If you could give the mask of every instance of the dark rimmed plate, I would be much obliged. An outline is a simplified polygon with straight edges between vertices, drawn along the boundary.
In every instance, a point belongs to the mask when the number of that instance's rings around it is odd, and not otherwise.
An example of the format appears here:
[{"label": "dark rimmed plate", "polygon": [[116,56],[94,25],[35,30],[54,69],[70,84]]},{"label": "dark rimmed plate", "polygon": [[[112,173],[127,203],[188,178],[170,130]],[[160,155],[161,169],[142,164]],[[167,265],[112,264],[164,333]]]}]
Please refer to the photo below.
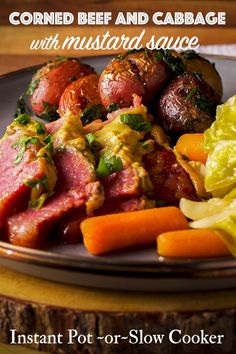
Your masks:
[{"label": "dark rimmed plate", "polygon": [[[88,254],[83,245],[63,246],[55,246],[43,251],[33,250],[11,245],[0,241],[0,264],[25,273],[52,280],[67,283],[86,286],[113,289],[147,291],[170,291],[168,292],[219,289],[223,289],[236,287],[236,260],[232,258],[196,260],[170,260],[157,258],[155,247],[126,251],[100,257],[95,257]],[[2,134],[14,115],[17,99],[24,91],[37,67],[33,67],[0,76],[0,95],[1,99],[0,112],[1,116],[0,133]],[[224,93],[224,100],[236,93],[236,70],[236,60],[214,57],[215,64],[223,79]],[[99,73],[111,58],[110,56],[88,57],[81,60],[92,65]]]}]

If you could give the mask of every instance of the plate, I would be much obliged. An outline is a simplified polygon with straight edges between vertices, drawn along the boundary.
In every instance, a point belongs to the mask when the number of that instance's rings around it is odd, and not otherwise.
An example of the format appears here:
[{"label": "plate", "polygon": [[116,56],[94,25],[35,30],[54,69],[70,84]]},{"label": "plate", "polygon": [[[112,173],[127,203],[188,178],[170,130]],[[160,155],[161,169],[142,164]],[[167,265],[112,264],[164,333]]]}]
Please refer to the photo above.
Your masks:
[{"label": "plate", "polygon": [[[4,242],[0,242],[0,264],[9,268],[39,277],[60,282],[97,288],[144,291],[176,292],[236,288],[236,259],[230,258],[195,260],[174,260],[158,258],[154,247],[120,252],[115,254],[97,257],[89,255],[82,244],[65,246],[55,246],[43,251],[29,249],[12,245]],[[1,99],[0,112],[1,119],[0,128],[1,135],[14,116],[17,98],[23,93],[37,67],[32,67],[0,76],[0,95]],[[207,57],[214,62],[223,80],[224,92],[223,101],[236,93],[235,83],[236,79],[236,60],[217,57],[211,58]],[[100,73],[111,58],[111,56],[82,58],[81,61],[91,65]]]}]

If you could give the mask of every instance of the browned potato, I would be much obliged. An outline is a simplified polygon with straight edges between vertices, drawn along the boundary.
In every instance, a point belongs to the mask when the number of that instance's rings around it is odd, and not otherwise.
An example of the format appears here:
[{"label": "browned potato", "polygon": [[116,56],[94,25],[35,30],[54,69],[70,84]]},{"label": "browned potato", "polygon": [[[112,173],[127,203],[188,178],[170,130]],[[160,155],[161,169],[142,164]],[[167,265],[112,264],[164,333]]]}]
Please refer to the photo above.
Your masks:
[{"label": "browned potato", "polygon": [[36,115],[47,120],[53,120],[59,116],[56,113],[61,96],[66,87],[73,81],[81,77],[94,73],[94,69],[88,65],[80,63],[77,59],[63,58],[58,58],[53,61],[48,63],[40,69],[37,72],[33,77],[31,83],[25,93],[30,97],[30,101],[32,109]]},{"label": "browned potato", "polygon": [[170,67],[163,58],[158,51],[153,51],[142,49],[142,50],[130,53],[128,52],[119,56],[110,62],[101,75],[99,83],[99,91],[102,102],[106,108],[113,104],[117,104],[121,107],[127,107],[133,104],[133,94],[136,94],[142,97],[144,104],[148,104],[170,80],[172,76],[172,71]]},{"label": "browned potato", "polygon": [[59,112],[60,116],[62,116],[69,112],[80,117],[84,125],[89,123],[93,120],[98,118],[102,118],[105,113],[105,109],[102,105],[98,90],[99,74],[92,74],[81,78],[73,82],[66,88],[61,97],[59,104]]},{"label": "browned potato", "polygon": [[204,80],[205,81],[212,87],[217,95],[218,95],[220,99],[222,96],[223,91],[222,82],[221,78],[215,67],[215,65],[206,59],[202,57],[193,51],[187,51],[181,53],[181,57],[185,66],[185,70],[188,72],[196,72],[201,73]]},{"label": "browned potato", "polygon": [[188,73],[184,73],[173,80],[167,87],[157,103],[158,111],[158,118],[160,122],[167,134],[178,136],[185,133],[200,133],[205,131],[205,129],[209,128],[212,123],[215,119],[216,106],[221,102],[210,86],[196,74]]}]

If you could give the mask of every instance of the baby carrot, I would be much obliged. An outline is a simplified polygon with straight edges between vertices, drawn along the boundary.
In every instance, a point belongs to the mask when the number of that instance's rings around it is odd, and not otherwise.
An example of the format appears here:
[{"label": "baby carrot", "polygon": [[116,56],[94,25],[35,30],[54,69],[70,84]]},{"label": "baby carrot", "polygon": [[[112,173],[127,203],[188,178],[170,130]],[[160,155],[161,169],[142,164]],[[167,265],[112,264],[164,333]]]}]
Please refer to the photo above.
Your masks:
[{"label": "baby carrot", "polygon": [[176,207],[163,207],[123,213],[113,214],[102,216],[88,218],[81,223],[81,229],[83,236],[85,246],[90,253],[97,255],[108,252],[132,246],[147,244],[155,242],[157,235],[164,232],[189,228],[188,227],[188,222],[180,210]]},{"label": "baby carrot", "polygon": [[187,156],[190,160],[202,162],[205,165],[208,155],[204,148],[204,135],[200,133],[196,133],[194,134],[185,134],[180,137],[177,142],[176,146],[176,150],[180,152],[183,155]]},{"label": "baby carrot", "polygon": [[189,229],[187,230],[178,231],[172,232],[168,232],[161,234],[157,237],[157,250],[159,255],[164,257],[183,258],[199,258],[210,257],[227,256],[231,254],[224,242],[223,242],[219,236],[220,231],[209,229]]}]

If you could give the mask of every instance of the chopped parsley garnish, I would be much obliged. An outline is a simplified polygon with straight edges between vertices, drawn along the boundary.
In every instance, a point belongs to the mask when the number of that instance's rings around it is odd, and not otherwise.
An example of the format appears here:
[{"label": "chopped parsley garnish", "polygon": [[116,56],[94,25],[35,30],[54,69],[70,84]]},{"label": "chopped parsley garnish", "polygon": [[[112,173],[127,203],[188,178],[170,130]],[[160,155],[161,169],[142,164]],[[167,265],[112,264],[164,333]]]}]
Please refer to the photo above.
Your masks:
[{"label": "chopped parsley garnish", "polygon": [[53,142],[53,138],[51,134],[50,134],[46,136],[43,141],[45,144],[49,144],[49,143]]},{"label": "chopped parsley garnish", "polygon": [[97,105],[92,105],[92,106],[85,109],[82,114],[81,117],[82,124],[85,125],[89,124],[89,123],[98,118],[101,118],[103,114],[103,109],[104,109],[102,105],[100,104],[95,104]]},{"label": "chopped parsley garnish", "polygon": [[40,79],[36,79],[32,81],[31,82],[28,87],[25,93],[28,97],[29,96],[33,95],[34,92],[38,86],[40,81]]},{"label": "chopped parsley garnish", "polygon": [[141,52],[145,50],[146,49],[143,48],[139,49],[133,49],[128,51],[123,54],[118,55],[115,59],[117,59],[121,60],[125,58],[127,56],[131,54]]},{"label": "chopped parsley garnish", "polygon": [[125,124],[126,124],[131,128],[138,131],[142,131],[147,132],[151,131],[151,123],[144,120],[144,118],[142,114],[121,114],[120,117],[120,121]]},{"label": "chopped parsley garnish", "polygon": [[181,54],[184,59],[195,59],[199,57],[198,53],[197,53],[193,50],[188,50],[181,53]]},{"label": "chopped parsley garnish", "polygon": [[154,56],[154,60],[158,61],[162,60],[171,68],[174,73],[179,74],[183,73],[185,69],[183,62],[180,57],[176,56],[173,55],[170,50],[166,49],[160,49],[160,50],[156,52]]},{"label": "chopped parsley garnish", "polygon": [[24,125],[28,125],[26,124],[30,123],[31,119],[30,115],[25,113],[22,114],[18,116],[18,117],[14,119],[14,123],[15,121],[17,124]]},{"label": "chopped parsley garnish", "polygon": [[17,156],[15,160],[15,164],[18,165],[22,159],[24,154],[26,150],[26,147],[31,144],[34,145],[39,145],[40,143],[40,142],[39,138],[35,136],[31,137],[27,135],[23,135],[19,140],[19,141],[12,146],[13,149],[15,149],[18,147],[19,147],[19,151]]},{"label": "chopped parsley garnish", "polygon": [[151,51],[147,48],[144,49],[144,50],[147,57],[150,57]]},{"label": "chopped parsley garnish", "polygon": [[91,145],[92,145],[95,140],[96,140],[96,136],[92,133],[90,133],[86,135],[87,140],[90,146]]},{"label": "chopped parsley garnish", "polygon": [[23,95],[21,95],[17,101],[17,105],[16,110],[15,117],[17,117],[22,114],[30,114],[31,112],[29,108],[25,102],[24,97],[23,99]]},{"label": "chopped parsley garnish", "polygon": [[71,59],[73,59],[68,57],[62,56],[57,55],[55,60],[60,61],[65,61]]},{"label": "chopped parsley garnish", "polygon": [[215,104],[211,101],[204,95],[198,94],[194,99],[194,101],[196,105],[199,109],[212,115],[216,114],[215,113],[215,108],[216,110]]},{"label": "chopped parsley garnish", "polygon": [[57,111],[57,106],[55,105],[53,105],[47,102],[43,101],[42,103],[43,103],[44,110],[40,115],[40,117],[48,121],[52,121],[58,119],[59,115],[56,111]]},{"label": "chopped parsley garnish", "polygon": [[32,189],[40,190],[42,186],[44,190],[46,190],[47,193],[43,193],[36,199],[31,199],[29,203],[29,208],[34,209],[38,209],[42,207],[47,198],[51,197],[54,193],[54,192],[50,190],[50,187],[47,174],[41,177],[41,178],[34,180],[24,182],[24,184]]},{"label": "chopped parsley garnish", "polygon": [[49,186],[48,177],[45,175],[40,178],[36,180],[26,181],[25,184],[27,186],[33,189],[33,188],[35,189],[36,188],[40,188],[42,185],[48,192],[50,188]]},{"label": "chopped parsley garnish", "polygon": [[53,159],[52,158],[49,154],[45,153],[42,157],[51,165],[53,165]]},{"label": "chopped parsley garnish", "polygon": [[104,156],[101,156],[99,161],[97,169],[96,168],[96,173],[98,177],[105,177],[110,175],[113,173],[121,171],[123,169],[123,165],[122,161],[120,157],[114,156],[113,157],[109,159]]},{"label": "chopped parsley garnish", "polygon": [[187,101],[188,101],[198,92],[198,88],[196,87],[194,87],[194,88],[190,90],[185,99]]},{"label": "chopped parsley garnish", "polygon": [[119,104],[115,103],[113,103],[109,105],[107,109],[107,112],[110,113],[119,109],[120,108]]},{"label": "chopped parsley garnish", "polygon": [[46,144],[45,149],[47,151],[51,154],[53,154],[53,139],[52,135],[48,134],[50,135],[46,136],[47,137],[43,139],[43,142]]},{"label": "chopped parsley garnish", "polygon": [[36,120],[35,122],[36,132],[41,135],[45,134],[46,130],[44,125],[40,122]]}]

